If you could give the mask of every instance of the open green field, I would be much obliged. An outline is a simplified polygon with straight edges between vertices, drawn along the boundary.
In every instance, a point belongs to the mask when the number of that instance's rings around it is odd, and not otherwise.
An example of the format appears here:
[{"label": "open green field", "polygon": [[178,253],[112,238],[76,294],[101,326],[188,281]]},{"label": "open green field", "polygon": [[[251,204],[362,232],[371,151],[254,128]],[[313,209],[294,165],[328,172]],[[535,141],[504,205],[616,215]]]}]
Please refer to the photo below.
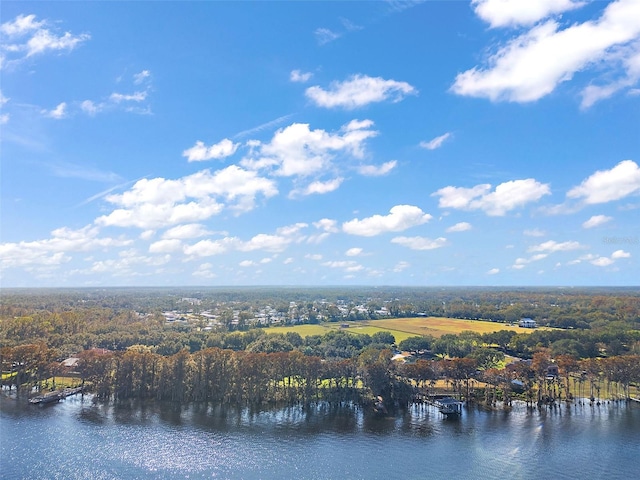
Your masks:
[{"label": "open green field", "polygon": [[[342,322],[350,325],[345,331],[356,334],[372,334],[381,331],[387,331],[394,335],[397,343],[411,336],[429,335],[439,337],[445,334],[458,334],[464,331],[471,331],[482,334],[502,330],[510,330],[520,333],[530,333],[534,330],[492,322],[457,319],[438,317],[419,317],[415,318],[403,318],[350,322]],[[342,329],[341,323],[326,323],[314,325],[303,325],[283,327],[274,327],[266,329],[266,333],[277,333],[296,332],[303,337],[311,335],[323,335],[329,331]]]}]

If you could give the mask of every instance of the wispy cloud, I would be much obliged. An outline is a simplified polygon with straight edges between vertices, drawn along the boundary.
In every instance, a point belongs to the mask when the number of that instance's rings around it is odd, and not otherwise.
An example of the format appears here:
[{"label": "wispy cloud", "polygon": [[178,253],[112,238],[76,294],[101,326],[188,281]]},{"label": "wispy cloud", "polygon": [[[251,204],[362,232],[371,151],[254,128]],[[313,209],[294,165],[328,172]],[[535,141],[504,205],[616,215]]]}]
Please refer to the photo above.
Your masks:
[{"label": "wispy cloud", "polygon": [[256,133],[276,127],[284,123],[290,119],[295,115],[293,114],[287,114],[270,121],[264,123],[246,130],[236,133],[232,138],[236,139],[252,135]]},{"label": "wispy cloud", "polygon": [[434,138],[429,141],[423,141],[419,143],[420,147],[430,150],[434,150],[441,147],[443,143],[447,140],[452,136],[450,132],[444,134]]}]

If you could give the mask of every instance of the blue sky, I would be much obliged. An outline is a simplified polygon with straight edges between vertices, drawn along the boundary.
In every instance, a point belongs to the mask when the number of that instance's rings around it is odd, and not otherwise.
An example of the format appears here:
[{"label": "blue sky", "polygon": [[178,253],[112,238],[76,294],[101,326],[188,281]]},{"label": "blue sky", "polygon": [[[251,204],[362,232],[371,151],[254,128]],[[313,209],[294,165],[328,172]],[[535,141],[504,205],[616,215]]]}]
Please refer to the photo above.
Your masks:
[{"label": "blue sky", "polygon": [[0,20],[1,285],[5,287],[58,286],[221,285],[638,285],[640,248],[640,3],[636,0],[599,1],[553,0],[410,1],[404,2],[3,2]]}]

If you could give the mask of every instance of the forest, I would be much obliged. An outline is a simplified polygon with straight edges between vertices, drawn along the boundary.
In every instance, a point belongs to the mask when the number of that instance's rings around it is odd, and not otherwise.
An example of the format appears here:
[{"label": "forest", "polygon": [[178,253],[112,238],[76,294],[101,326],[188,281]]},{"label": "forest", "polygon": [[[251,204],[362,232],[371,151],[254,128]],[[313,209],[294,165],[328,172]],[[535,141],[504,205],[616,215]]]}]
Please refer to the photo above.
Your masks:
[{"label": "forest", "polygon": [[[439,389],[469,400],[492,405],[499,401],[507,406],[514,397],[538,402],[578,396],[624,398],[640,383],[640,293],[633,289],[566,290],[562,289],[331,289],[248,289],[172,290],[163,289],[37,290],[2,291],[0,310],[0,350],[3,388],[17,389],[19,395],[54,387],[55,376],[73,375],[100,399],[122,401],[151,399],[178,402],[202,401],[244,405],[260,405],[270,403],[348,402],[371,403],[380,396],[389,405],[403,406]],[[303,337],[294,332],[271,335],[267,324],[257,328],[250,322],[265,305],[283,313],[278,322],[288,323],[353,320],[352,312],[394,316],[436,315],[507,322],[526,316],[556,328],[520,334],[507,330],[483,334],[466,332],[435,337],[419,336],[397,342],[391,333],[356,334],[341,330]],[[244,311],[245,323],[216,322],[214,329],[199,321],[171,322],[162,314],[168,310],[213,311],[218,319],[239,317]],[[549,381],[548,368],[555,364],[559,374]],[[403,363],[392,359],[400,351],[409,353]],[[71,357],[75,359],[72,368],[60,362]]]}]

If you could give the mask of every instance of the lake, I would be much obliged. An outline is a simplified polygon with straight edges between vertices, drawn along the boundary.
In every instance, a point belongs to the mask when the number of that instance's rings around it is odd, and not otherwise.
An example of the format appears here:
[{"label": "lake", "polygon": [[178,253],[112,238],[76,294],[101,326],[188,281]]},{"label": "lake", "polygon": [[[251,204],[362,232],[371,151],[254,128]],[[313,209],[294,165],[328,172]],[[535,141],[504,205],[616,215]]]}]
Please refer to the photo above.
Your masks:
[{"label": "lake", "polygon": [[510,412],[488,412],[466,407],[459,419],[448,419],[432,407],[418,405],[397,416],[380,417],[356,407],[331,408],[325,405],[305,410],[297,407],[263,411],[239,410],[201,405],[178,408],[168,405],[119,406],[93,404],[89,397],[69,397],[57,404],[41,407],[3,396],[0,400],[0,477],[4,479],[162,479],[177,478],[264,479],[466,479],[489,478],[512,479],[623,479],[636,478],[640,467],[640,408],[637,404],[614,403],[597,406],[583,405],[531,411],[519,404]]}]

